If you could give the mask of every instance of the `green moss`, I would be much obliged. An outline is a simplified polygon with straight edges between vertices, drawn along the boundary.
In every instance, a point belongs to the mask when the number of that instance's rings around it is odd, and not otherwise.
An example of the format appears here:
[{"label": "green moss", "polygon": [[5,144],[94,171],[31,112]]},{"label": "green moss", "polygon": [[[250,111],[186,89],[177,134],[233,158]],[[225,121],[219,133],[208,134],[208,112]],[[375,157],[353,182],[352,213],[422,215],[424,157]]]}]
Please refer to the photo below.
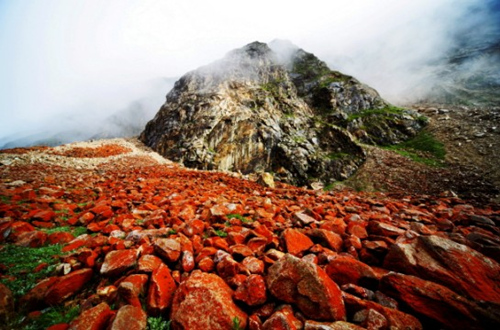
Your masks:
[{"label": "green moss", "polygon": [[159,316],[160,317],[148,317],[147,322],[147,329],[150,330],[170,330],[171,320],[166,321],[163,317]]},{"label": "green moss", "polygon": [[[6,275],[12,276],[14,280],[7,278],[0,279],[1,282],[11,289],[11,290],[16,297],[22,296],[35,286],[38,280],[48,277],[52,274],[59,260],[53,256],[60,256],[62,247],[61,245],[51,245],[44,247],[34,248],[17,246],[10,244],[6,244],[0,251],[0,264],[7,266]],[[43,263],[47,263],[49,265],[38,272],[34,272],[35,268]]]},{"label": "green moss", "polygon": [[346,158],[350,156],[348,153],[341,152],[337,152],[335,153],[331,153],[327,155],[326,156],[327,159],[333,160],[337,160]]},{"label": "green moss", "polygon": [[434,137],[431,133],[422,130],[418,135],[411,139],[397,145],[384,147],[385,149],[394,151],[417,162],[423,163],[429,165],[429,166],[440,167],[444,166],[444,161],[446,152],[443,144]]},{"label": "green moss", "polygon": [[248,219],[243,216],[239,214],[228,214],[227,217],[228,219],[232,219],[235,218],[240,220],[244,223],[250,223],[254,221],[249,219]]},{"label": "green moss", "polygon": [[228,235],[225,231],[221,230],[215,230],[215,234],[220,237],[227,237]]},{"label": "green moss", "polygon": [[32,330],[45,329],[53,325],[63,323],[69,323],[80,314],[80,310],[79,306],[68,308],[63,307],[59,306],[52,306],[44,310],[43,310],[41,315],[35,319],[31,319],[27,322],[19,327],[20,328],[26,330]]},{"label": "green moss", "polygon": [[363,110],[357,113],[352,114],[348,116],[347,121],[349,122],[359,118],[363,118],[373,116],[388,116],[388,119],[391,119],[391,115],[399,115],[403,114],[404,109],[393,106],[389,106],[379,109],[369,109]]},{"label": "green moss", "polygon": [[86,227],[80,226],[73,227],[69,226],[61,226],[63,227],[49,228],[40,229],[48,234],[50,234],[58,232],[68,232],[72,234],[73,236],[77,237],[83,234],[87,233],[87,231]]}]

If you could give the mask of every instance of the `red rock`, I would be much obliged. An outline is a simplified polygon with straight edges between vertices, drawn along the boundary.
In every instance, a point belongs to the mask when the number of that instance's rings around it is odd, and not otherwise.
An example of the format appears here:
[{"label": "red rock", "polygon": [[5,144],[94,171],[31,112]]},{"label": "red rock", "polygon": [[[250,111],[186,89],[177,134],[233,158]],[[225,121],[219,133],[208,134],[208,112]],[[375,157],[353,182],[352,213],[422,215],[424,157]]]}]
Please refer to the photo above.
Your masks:
[{"label": "red rock", "polygon": [[129,282],[122,282],[117,289],[117,291],[122,302],[127,305],[130,305],[141,308],[141,302],[139,298],[139,295],[135,288],[133,284]]},{"label": "red rock", "polygon": [[359,237],[357,238],[363,239],[368,237],[368,234],[366,230],[363,226],[359,224],[354,222],[350,222],[347,227],[347,232],[354,236]]},{"label": "red rock", "polygon": [[437,236],[419,236],[412,240],[395,244],[391,248],[384,262],[384,268],[415,276],[444,285],[458,293],[474,299],[500,303],[500,265],[491,259],[468,247],[445,238]]},{"label": "red rock", "polygon": [[135,267],[138,255],[138,251],[135,249],[131,249],[129,250],[118,250],[109,252],[106,256],[103,264],[100,271],[101,275],[112,277],[117,276],[122,274],[128,270]]},{"label": "red rock", "polygon": [[138,295],[140,295],[144,293],[146,288],[146,285],[149,279],[148,275],[144,274],[133,274],[128,276],[120,282],[120,284],[125,283],[131,283],[134,290]]},{"label": "red rock", "polygon": [[328,276],[321,268],[314,264],[308,263],[289,254],[288,253],[269,268],[266,280],[268,288],[273,296],[288,303],[295,303],[300,310],[308,317],[315,320],[345,320],[346,314],[339,287]]},{"label": "red rock", "polygon": [[158,257],[153,255],[144,255],[139,258],[137,271],[147,273],[151,273],[156,269],[162,264],[162,260]]},{"label": "red rock", "polygon": [[218,275],[222,277],[223,279],[228,280],[232,277],[239,273],[240,269],[240,264],[233,259],[230,255],[227,255],[223,257],[221,261],[217,263],[217,267],[216,265]]},{"label": "red rock", "polygon": [[194,257],[191,251],[184,251],[182,255],[182,268],[184,272],[189,272],[193,270],[195,266]]},{"label": "red rock", "polygon": [[180,258],[181,252],[181,245],[177,240],[168,238],[157,238],[154,242],[154,249],[156,254],[168,262],[176,262]]},{"label": "red rock", "polygon": [[47,304],[52,305],[58,305],[71,296],[82,289],[85,284],[90,280],[93,274],[92,269],[85,268],[85,269],[78,270],[61,277],[49,288],[45,296],[44,300]]},{"label": "red rock", "polygon": [[45,330],[68,330],[70,325],[66,323],[61,323],[50,326]]},{"label": "red rock", "polygon": [[304,330],[364,330],[365,328],[355,325],[355,324],[343,321],[339,321],[331,323],[311,321],[312,320],[307,320],[304,325]]},{"label": "red rock", "polygon": [[147,327],[147,316],[145,312],[140,307],[136,307],[131,305],[125,305],[119,309],[114,320],[113,321],[110,330],[145,330]]},{"label": "red rock", "polygon": [[9,239],[15,242],[17,240],[18,236],[24,233],[33,231],[36,229],[32,225],[26,222],[20,221],[14,221],[16,222],[12,222],[10,226],[10,230]]},{"label": "red rock", "polygon": [[26,294],[20,299],[19,304],[24,308],[29,311],[43,307],[43,302],[46,294],[50,287],[56,283],[60,279],[57,277],[49,277],[44,279],[39,282]]},{"label": "red rock", "polygon": [[113,314],[109,306],[104,302],[94,307],[84,311],[74,320],[70,324],[69,330],[101,330],[105,329],[108,322]]},{"label": "red rock", "polygon": [[41,211],[40,211],[33,216],[33,219],[42,221],[47,222],[48,222],[55,218],[56,214],[54,211],[50,210],[43,210]]},{"label": "red rock", "polygon": [[95,217],[95,215],[94,214],[90,212],[87,212],[78,218],[78,222],[83,225],[85,226],[89,224]]},{"label": "red rock", "polygon": [[325,271],[331,279],[339,285],[342,285],[350,283],[366,286],[366,284],[377,284],[377,278],[371,267],[351,257],[340,255],[338,255],[331,259],[325,268]]},{"label": "red rock", "polygon": [[244,301],[247,305],[252,306],[261,305],[266,302],[267,298],[266,291],[266,285],[263,277],[259,275],[249,275],[243,284],[239,286],[235,292],[234,297],[237,300]]},{"label": "red rock", "polygon": [[110,206],[103,204],[105,203],[97,205],[91,209],[89,210],[97,216],[102,219],[107,219],[113,216],[114,212],[112,210]]},{"label": "red rock", "polygon": [[258,255],[262,253],[265,249],[267,244],[268,244],[268,240],[264,237],[252,237],[246,244],[248,248],[252,251],[253,251],[253,254]]},{"label": "red rock", "polygon": [[355,322],[363,327],[367,329],[388,329],[388,322],[386,318],[380,313],[373,309],[364,309],[355,313],[353,317],[353,322]]},{"label": "red rock", "polygon": [[251,330],[262,330],[263,323],[262,322],[258,316],[254,314],[253,314],[249,316],[248,321],[248,329]]},{"label": "red rock", "polygon": [[318,221],[314,218],[308,215],[304,212],[297,212],[293,214],[292,220],[296,226],[306,226],[317,222]]},{"label": "red rock", "polygon": [[201,271],[206,272],[212,272],[215,268],[215,264],[212,258],[208,257],[205,257],[198,262],[198,267]]},{"label": "red rock", "polygon": [[377,235],[391,237],[396,237],[404,234],[405,230],[402,229],[392,225],[386,223],[375,221],[370,221],[367,227],[367,231],[372,235]]},{"label": "red rock", "polygon": [[45,232],[34,230],[34,231],[22,233],[22,234],[18,236],[16,242],[15,240],[15,245],[34,248],[43,246],[45,243],[47,239],[47,235]]},{"label": "red rock", "polygon": [[263,262],[255,257],[251,256],[250,256],[243,259],[242,264],[250,273],[255,274],[263,274],[264,270],[264,262]]},{"label": "red rock", "polygon": [[441,285],[412,276],[395,273],[390,273],[381,279],[381,290],[398,300],[403,302],[408,306],[416,313],[435,320],[447,329],[481,329],[494,328],[500,324],[499,312],[494,320],[495,315],[481,310],[478,306],[447,288]]},{"label": "red rock", "polygon": [[341,236],[331,231],[323,229],[313,229],[308,232],[309,237],[313,238],[314,241],[319,243],[324,246],[334,251],[340,251],[342,247],[343,243]]},{"label": "red rock", "polygon": [[173,297],[176,290],[176,285],[174,280],[169,269],[165,264],[161,264],[152,274],[151,276],[147,299],[147,309],[149,314],[155,315],[159,315],[171,306]]},{"label": "red rock", "polygon": [[339,235],[343,235],[345,233],[347,225],[346,224],[343,219],[338,218],[326,217],[325,216],[325,221],[320,226],[321,229],[329,230]]},{"label": "red rock", "polygon": [[11,291],[8,287],[1,283],[0,284],[0,321],[6,322],[6,321],[10,319],[14,310],[14,299],[13,295]]},{"label": "red rock", "polygon": [[71,233],[67,232],[55,232],[53,233],[48,235],[47,241],[49,245],[58,244],[65,244],[70,242],[75,238]]},{"label": "red rock", "polygon": [[247,325],[247,315],[236,306],[232,299],[232,291],[226,283],[221,278],[214,274],[203,273],[195,270],[186,280],[181,283],[175,294],[172,306],[171,315],[172,325],[174,329],[205,329],[203,330],[233,329],[233,320],[238,319],[240,328],[245,329]]},{"label": "red rock", "polygon": [[89,246],[92,240],[90,235],[86,234],[83,235],[81,235],[73,240],[74,241],[69,242],[69,244],[64,247],[63,246],[62,252],[68,252],[79,248],[83,246]]},{"label": "red rock", "polygon": [[263,330],[299,330],[303,328],[303,324],[300,320],[296,318],[290,305],[283,305],[280,309],[273,313],[264,323],[262,327]]},{"label": "red rock", "polygon": [[307,250],[314,245],[310,238],[303,234],[297,230],[289,228],[283,231],[282,236],[287,252],[295,256],[302,256],[303,252]]},{"label": "red rock", "polygon": [[235,245],[234,245],[229,248],[229,252],[233,257],[234,258],[238,260],[241,260],[246,257],[254,255],[253,251],[247,246],[243,244],[237,244]]},{"label": "red rock", "polygon": [[396,329],[419,330],[423,329],[421,324],[419,320],[413,316],[394,309],[385,307],[374,302],[366,300],[364,300],[344,292],[342,294],[347,309],[349,310],[350,314],[354,314],[360,310],[373,309],[383,315],[386,319],[388,323],[390,329]]}]

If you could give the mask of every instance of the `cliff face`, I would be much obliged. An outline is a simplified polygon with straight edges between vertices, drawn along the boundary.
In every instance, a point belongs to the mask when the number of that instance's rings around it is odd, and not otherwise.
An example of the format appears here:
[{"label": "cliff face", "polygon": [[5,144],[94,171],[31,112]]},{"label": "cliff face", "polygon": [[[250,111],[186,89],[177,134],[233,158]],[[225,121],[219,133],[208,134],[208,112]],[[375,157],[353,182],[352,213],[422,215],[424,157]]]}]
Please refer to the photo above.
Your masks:
[{"label": "cliff face", "polygon": [[167,96],[167,100],[153,120],[148,123],[140,139],[165,157],[195,168],[240,171],[244,173],[263,171],[273,172],[280,180],[301,185],[320,180],[325,183],[349,177],[364,160],[365,156],[354,135],[361,141],[371,143],[396,143],[414,134],[422,127],[415,113],[391,107],[372,89],[360,83],[353,78],[331,70],[313,55],[285,42],[264,43],[254,42],[240,49],[234,50],[221,60],[184,75]]}]

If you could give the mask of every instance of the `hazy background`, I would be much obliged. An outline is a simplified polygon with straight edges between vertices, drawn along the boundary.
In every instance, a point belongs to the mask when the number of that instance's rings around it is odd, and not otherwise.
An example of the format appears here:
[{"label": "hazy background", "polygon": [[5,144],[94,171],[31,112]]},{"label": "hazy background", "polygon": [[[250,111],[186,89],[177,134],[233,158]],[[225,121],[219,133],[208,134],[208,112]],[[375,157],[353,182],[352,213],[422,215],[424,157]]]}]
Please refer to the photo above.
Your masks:
[{"label": "hazy background", "polygon": [[198,0],[173,1],[167,0],[0,0],[0,148],[10,141],[8,146],[23,145],[42,140],[56,133],[61,142],[88,138],[102,132],[109,136],[119,135],[121,130],[145,118],[152,118],[163,102],[176,77],[222,57],[229,51],[256,40],[268,42],[276,38],[286,39],[326,61],[331,68],[350,74],[377,89],[383,97],[394,103],[404,103],[420,100],[431,89],[441,66],[458,49],[481,44],[499,32],[500,18],[500,0],[414,0],[254,1]]}]

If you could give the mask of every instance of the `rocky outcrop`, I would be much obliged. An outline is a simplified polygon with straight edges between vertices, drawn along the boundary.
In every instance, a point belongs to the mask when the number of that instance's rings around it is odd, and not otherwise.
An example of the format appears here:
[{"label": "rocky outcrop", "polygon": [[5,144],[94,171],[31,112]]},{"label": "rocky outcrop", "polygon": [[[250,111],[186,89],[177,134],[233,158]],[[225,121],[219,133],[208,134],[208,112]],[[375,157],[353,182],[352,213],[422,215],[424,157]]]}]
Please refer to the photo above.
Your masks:
[{"label": "rocky outcrop", "polygon": [[167,100],[153,120],[148,123],[140,139],[165,157],[195,168],[239,171],[246,173],[263,171],[272,172],[281,180],[301,185],[320,180],[325,183],[349,177],[364,160],[365,156],[353,134],[362,142],[387,144],[395,143],[415,134],[422,126],[415,112],[394,108],[382,100],[376,91],[360,83],[353,78],[331,70],[312,54],[306,52],[288,43],[276,42],[269,44],[254,42],[240,49],[232,51],[222,60],[188,73],[181,78],[167,96]]}]

